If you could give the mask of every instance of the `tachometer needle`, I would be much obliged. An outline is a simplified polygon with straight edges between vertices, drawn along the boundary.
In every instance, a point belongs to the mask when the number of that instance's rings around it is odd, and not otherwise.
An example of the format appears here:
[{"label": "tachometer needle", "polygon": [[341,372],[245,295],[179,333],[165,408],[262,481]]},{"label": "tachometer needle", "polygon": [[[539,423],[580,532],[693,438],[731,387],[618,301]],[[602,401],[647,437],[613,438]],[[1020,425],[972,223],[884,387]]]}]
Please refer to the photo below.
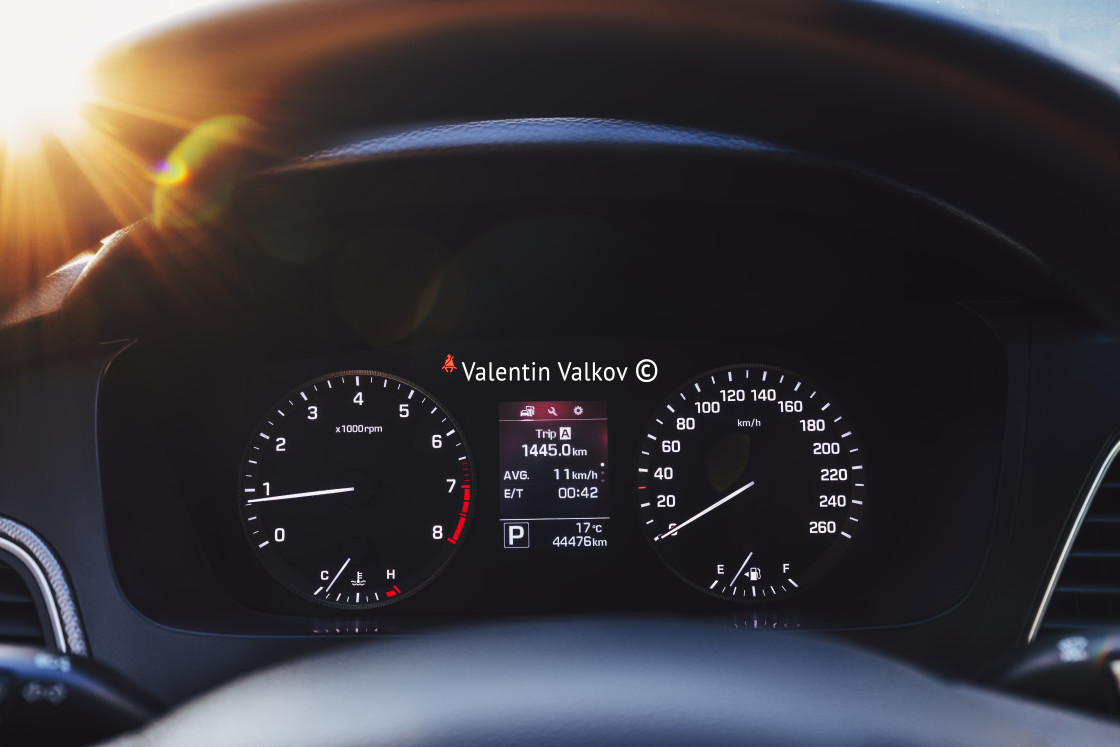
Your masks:
[{"label": "tachometer needle", "polygon": [[667,531],[655,537],[654,542],[676,533],[681,529],[739,495],[754,485],[754,481],[751,481],[688,519]]},{"label": "tachometer needle", "polygon": [[353,487],[343,487],[345,488],[330,489],[304,492],[264,497],[251,499],[246,502],[251,504],[256,503],[300,498],[335,494],[348,492],[352,492],[356,489]]},{"label": "tachometer needle", "polygon": [[348,557],[347,559],[326,588],[324,593],[329,593],[334,584],[341,575],[351,561],[351,558]]}]

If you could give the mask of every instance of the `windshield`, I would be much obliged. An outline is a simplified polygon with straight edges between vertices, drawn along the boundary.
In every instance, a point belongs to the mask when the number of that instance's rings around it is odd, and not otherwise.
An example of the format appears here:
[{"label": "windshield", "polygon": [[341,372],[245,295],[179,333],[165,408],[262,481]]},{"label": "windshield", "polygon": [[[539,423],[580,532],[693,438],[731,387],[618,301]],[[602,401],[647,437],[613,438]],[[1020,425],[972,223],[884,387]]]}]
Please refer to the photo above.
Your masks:
[{"label": "windshield", "polygon": [[[162,103],[122,101],[100,90],[91,70],[110,51],[127,49],[131,41],[208,16],[266,3],[266,0],[33,0],[8,10],[0,27],[0,259],[9,269],[0,276],[0,310],[7,308],[42,278],[113,231],[152,212],[152,185],[167,177],[164,149],[137,150],[137,143],[123,143],[114,116],[138,117],[185,135],[200,126],[184,92],[166,92]],[[1088,72],[1120,91],[1120,0],[880,0],[924,12],[961,17]]]},{"label": "windshield", "polygon": [[[0,140],[19,141],[35,134],[32,130],[65,129],[67,116],[91,93],[84,76],[97,58],[109,50],[129,40],[198,17],[265,2],[262,0],[40,0],[27,3],[8,13],[0,30]],[[884,0],[887,4],[960,17],[1062,60],[1101,79],[1120,91],[1120,3],[1116,0]]]},{"label": "windshield", "polygon": [[1115,0],[892,0],[891,4],[961,17],[1036,50],[1054,57],[1101,79],[1120,91],[1120,3]]}]

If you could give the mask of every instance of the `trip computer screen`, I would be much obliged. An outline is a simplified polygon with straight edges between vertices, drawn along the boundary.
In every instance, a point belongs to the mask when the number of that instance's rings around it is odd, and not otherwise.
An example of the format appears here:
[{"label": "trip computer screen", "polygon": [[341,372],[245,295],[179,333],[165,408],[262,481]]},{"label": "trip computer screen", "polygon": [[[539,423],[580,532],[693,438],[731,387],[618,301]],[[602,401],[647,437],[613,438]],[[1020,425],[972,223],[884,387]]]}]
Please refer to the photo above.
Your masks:
[{"label": "trip computer screen", "polygon": [[521,401],[499,403],[499,436],[500,516],[503,532],[503,546],[508,549],[551,550],[590,550],[607,547],[608,503],[607,461],[608,449],[607,407],[605,401]]}]

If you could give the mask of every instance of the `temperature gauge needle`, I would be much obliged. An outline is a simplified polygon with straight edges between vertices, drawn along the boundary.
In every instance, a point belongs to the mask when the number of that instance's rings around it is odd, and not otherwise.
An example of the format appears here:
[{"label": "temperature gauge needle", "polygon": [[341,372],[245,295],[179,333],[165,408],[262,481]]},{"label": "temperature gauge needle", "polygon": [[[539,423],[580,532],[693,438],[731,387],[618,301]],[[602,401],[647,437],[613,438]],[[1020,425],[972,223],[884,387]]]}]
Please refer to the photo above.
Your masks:
[{"label": "temperature gauge needle", "polygon": [[654,542],[677,533],[679,530],[688,525],[739,495],[754,485],[754,481],[752,481],[737,489],[723,498],[681,523],[667,531],[655,537]]},{"label": "temperature gauge needle", "polygon": [[352,558],[348,557],[345,562],[335,575],[328,586],[327,586],[324,593],[329,593],[334,584],[338,579],[351,561]]},{"label": "temperature gauge needle", "polygon": [[251,499],[246,502],[250,504],[264,502],[284,500],[307,497],[327,495],[349,492],[353,492],[355,487],[343,487],[345,488],[330,489],[295,493]]}]

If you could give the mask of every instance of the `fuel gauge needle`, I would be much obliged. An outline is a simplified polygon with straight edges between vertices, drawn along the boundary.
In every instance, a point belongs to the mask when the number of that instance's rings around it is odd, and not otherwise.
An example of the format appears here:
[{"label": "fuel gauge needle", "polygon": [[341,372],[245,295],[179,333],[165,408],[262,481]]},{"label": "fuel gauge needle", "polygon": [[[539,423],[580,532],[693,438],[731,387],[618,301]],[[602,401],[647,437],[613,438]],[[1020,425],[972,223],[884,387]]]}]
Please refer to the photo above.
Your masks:
[{"label": "fuel gauge needle", "polygon": [[654,542],[672,535],[676,533],[681,529],[736,497],[754,485],[754,481],[751,481],[701,511],[688,519],[667,531],[655,537]]},{"label": "fuel gauge needle", "polygon": [[731,581],[728,585],[733,587],[735,583],[742,573],[745,568],[746,568],[747,564],[753,555],[753,550],[748,555],[739,569]]}]

